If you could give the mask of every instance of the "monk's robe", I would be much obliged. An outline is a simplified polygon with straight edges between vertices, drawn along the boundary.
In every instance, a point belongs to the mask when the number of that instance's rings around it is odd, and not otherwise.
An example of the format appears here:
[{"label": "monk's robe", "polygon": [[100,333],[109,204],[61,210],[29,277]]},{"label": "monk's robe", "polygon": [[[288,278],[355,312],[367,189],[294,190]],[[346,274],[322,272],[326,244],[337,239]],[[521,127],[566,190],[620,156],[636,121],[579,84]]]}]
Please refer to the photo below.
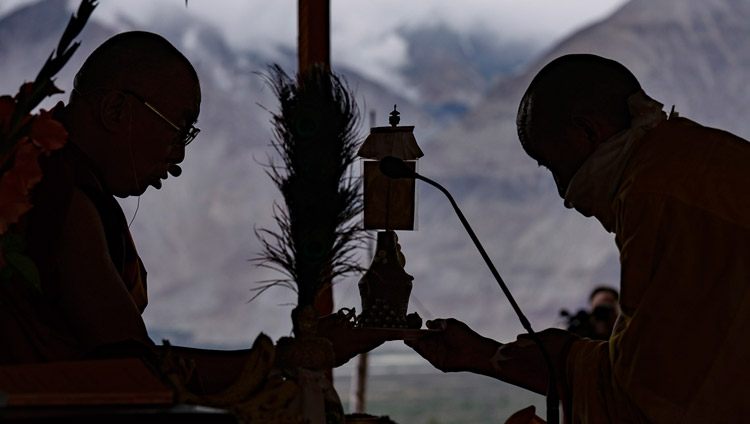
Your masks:
[{"label": "monk's robe", "polygon": [[28,246],[25,253],[35,262],[41,276],[41,293],[37,292],[28,285],[17,280],[0,284],[0,337],[3,346],[0,350],[0,364],[82,359],[91,354],[92,350],[102,348],[95,341],[83,342],[73,327],[68,324],[57,302],[60,287],[55,255],[59,252],[62,228],[70,203],[74,188],[78,188],[86,194],[95,206],[103,225],[110,257],[133,301],[142,313],[147,304],[146,283],[146,271],[136,251],[122,209],[112,195],[105,193],[82,153],[74,146],[70,144],[48,157],[41,157],[40,162],[44,175],[41,182],[33,189],[32,200],[33,207],[16,227],[15,232],[24,238]]},{"label": "monk's robe", "polygon": [[625,170],[612,207],[616,215],[615,231],[621,264],[621,319],[608,343],[583,339],[572,344],[567,361],[567,417],[574,423],[746,423],[750,414],[750,200],[750,143],[723,131],[707,128],[685,119],[677,118],[661,123],[637,142]]}]

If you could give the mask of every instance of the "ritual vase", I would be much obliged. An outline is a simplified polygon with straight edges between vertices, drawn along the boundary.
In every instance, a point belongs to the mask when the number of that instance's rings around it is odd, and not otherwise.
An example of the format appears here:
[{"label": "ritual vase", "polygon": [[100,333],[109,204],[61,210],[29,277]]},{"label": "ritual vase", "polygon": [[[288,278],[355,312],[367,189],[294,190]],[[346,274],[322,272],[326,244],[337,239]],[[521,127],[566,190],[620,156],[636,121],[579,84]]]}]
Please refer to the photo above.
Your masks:
[{"label": "ritual vase", "polygon": [[396,233],[392,231],[382,231],[377,234],[377,242],[375,254],[369,268],[358,283],[362,305],[362,313],[359,325],[365,327],[406,328],[406,317],[409,299],[412,288],[413,277],[404,271],[405,259],[399,248]]},{"label": "ritual vase", "polygon": [[278,340],[276,346],[276,367],[280,369],[285,377],[294,380],[298,385],[298,393],[287,408],[295,412],[307,418],[309,424],[332,424],[344,422],[344,413],[342,404],[331,382],[326,375],[326,371],[332,369],[335,364],[335,355],[332,344],[328,339],[317,336],[317,328],[318,318],[317,313],[311,305],[296,307],[292,312],[292,317],[295,337],[283,337]]}]

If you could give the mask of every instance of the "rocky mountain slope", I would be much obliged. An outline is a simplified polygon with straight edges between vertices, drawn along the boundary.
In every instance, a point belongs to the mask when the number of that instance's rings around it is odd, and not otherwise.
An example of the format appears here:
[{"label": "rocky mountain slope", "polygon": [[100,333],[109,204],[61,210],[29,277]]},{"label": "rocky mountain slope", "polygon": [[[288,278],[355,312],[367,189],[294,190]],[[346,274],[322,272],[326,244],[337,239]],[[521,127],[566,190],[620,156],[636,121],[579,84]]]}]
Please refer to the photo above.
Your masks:
[{"label": "rocky mountain slope", "polygon": [[[150,305],[144,317],[154,338],[169,337],[175,343],[241,347],[262,331],[278,337],[291,331],[289,313],[295,298],[293,293],[281,289],[269,291],[251,304],[247,303],[257,282],[279,277],[249,263],[261,251],[253,229],[273,227],[272,206],[279,194],[265,173],[271,152],[270,111],[277,108],[276,100],[262,75],[271,63],[279,63],[292,75],[296,70],[296,53],[280,48],[271,57],[250,40],[244,49],[230,48],[216,28],[202,21],[183,7],[157,13],[147,22],[132,22],[126,18],[98,20],[96,12],[84,31],[80,49],[58,77],[57,85],[69,93],[74,74],[91,51],[108,37],[118,32],[137,29],[154,31],[164,36],[184,52],[195,66],[201,80],[203,100],[198,126],[202,129],[201,137],[189,147],[181,178],[168,180],[160,191],[150,190],[138,199],[127,199],[121,202],[128,217],[135,217],[131,230],[149,272]],[[32,79],[56,43],[71,13],[66,1],[46,0],[20,8],[0,18],[0,93],[14,93],[23,81]],[[388,88],[362,77],[349,68],[337,68],[334,62],[334,69],[343,74],[356,94],[361,111],[361,130],[364,137],[370,124],[371,111],[377,112],[377,125],[385,125],[389,111],[396,102],[407,124],[416,125],[418,137],[424,139],[444,126],[450,117],[442,113],[439,120],[423,106]],[[352,296],[341,306],[359,306],[359,301],[351,290],[354,281],[343,281],[339,288]],[[47,101],[43,106],[48,108],[67,97],[63,94]],[[474,86],[473,100],[480,98]]]},{"label": "rocky mountain slope", "polygon": [[[410,34],[415,59],[402,73],[415,85],[417,96],[405,96],[342,68],[363,107],[363,135],[369,125],[369,110],[376,110],[380,126],[394,103],[398,103],[403,125],[416,125],[415,133],[425,153],[419,171],[449,187],[536,329],[556,324],[559,309],[580,307],[594,284],[618,284],[618,257],[612,238],[598,223],[563,208],[550,176],[524,155],[515,135],[515,114],[520,97],[536,71],[555,56],[575,52],[595,53],[621,61],[637,75],[647,92],[684,116],[746,136],[750,134],[750,122],[744,117],[750,97],[750,25],[750,6],[742,0],[632,0],[609,18],[578,32],[529,62],[534,47],[502,46],[502,42],[441,32],[439,28],[427,28]],[[247,262],[260,250],[252,229],[273,226],[272,203],[278,196],[265,172],[271,136],[268,113],[277,103],[260,75],[270,62],[279,62],[293,74],[295,63],[293,52],[283,51],[271,58],[248,46],[240,50],[229,47],[217,30],[179,8],[146,24],[129,22],[88,23],[81,49],[57,80],[68,91],[75,70],[94,47],[113,33],[136,28],[158,32],[176,44],[196,66],[204,89],[199,139],[189,147],[182,177],[168,180],[161,191],[150,190],[142,197],[131,229],[149,271],[150,305],[144,316],[155,338],[170,337],[174,343],[244,347],[262,330],[276,337],[289,333],[292,292],[274,289],[247,305],[256,281],[278,277]],[[409,273],[415,276],[411,308],[425,317],[456,316],[488,335],[507,341],[522,329],[448,203],[434,188],[420,185],[419,231],[399,234]],[[32,5],[0,18],[0,92],[13,94],[22,80],[31,78],[52,49],[68,17],[64,2],[52,0]],[[336,306],[359,306],[355,277],[336,285]],[[135,214],[136,198],[124,201],[127,216]],[[493,75],[491,67],[505,69]]]},{"label": "rocky mountain slope", "polygon": [[[585,219],[573,211],[564,209],[548,173],[525,155],[516,137],[515,120],[518,103],[530,81],[539,69],[555,57],[570,53],[592,53],[618,60],[633,71],[647,93],[664,104],[667,112],[673,104],[682,116],[747,137],[750,133],[746,112],[750,103],[750,28],[747,24],[750,8],[747,2],[728,0],[632,0],[606,20],[590,26],[567,38],[541,56],[522,72],[497,84],[474,110],[460,123],[433,140],[422,170],[427,175],[436,177],[453,190],[479,228],[480,238],[485,238],[507,280],[537,327],[542,328],[553,322],[559,308],[580,306],[594,284],[618,284],[618,259],[612,236],[606,233],[594,219]],[[445,239],[462,240],[455,245],[457,253],[449,261],[459,269],[482,269],[466,238],[435,236],[432,232],[459,233],[454,224],[437,213],[433,216],[423,214],[426,244],[433,246]],[[473,312],[464,315],[499,335],[508,335],[504,322],[517,326],[509,307],[498,299],[494,315],[475,318]],[[475,271],[456,280],[463,281],[470,275],[483,281],[470,287],[463,283],[453,290],[457,293],[483,292],[496,295],[489,273],[482,275]],[[422,210],[448,209],[437,194],[422,197]],[[432,163],[429,157],[440,157]]]}]

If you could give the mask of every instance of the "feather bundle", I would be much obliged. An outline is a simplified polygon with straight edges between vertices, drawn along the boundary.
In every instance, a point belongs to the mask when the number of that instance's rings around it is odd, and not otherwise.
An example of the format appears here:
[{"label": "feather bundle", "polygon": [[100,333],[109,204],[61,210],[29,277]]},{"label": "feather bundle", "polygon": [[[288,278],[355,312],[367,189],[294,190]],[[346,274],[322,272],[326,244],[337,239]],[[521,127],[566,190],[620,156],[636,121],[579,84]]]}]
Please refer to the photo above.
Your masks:
[{"label": "feather bundle", "polygon": [[279,231],[260,229],[255,232],[264,247],[258,265],[280,271],[286,278],[262,282],[254,298],[270,287],[284,285],[297,291],[299,308],[313,304],[318,294],[336,278],[361,269],[355,255],[366,235],[356,219],[362,208],[359,179],[352,175],[352,165],[356,163],[359,134],[359,112],[353,95],[342,78],[321,67],[313,67],[293,80],[278,66],[274,64],[266,78],[280,102],[280,112],[271,112],[274,131],[272,146],[281,160],[280,165],[271,161],[267,173],[281,192],[284,204],[274,204],[274,215]]}]

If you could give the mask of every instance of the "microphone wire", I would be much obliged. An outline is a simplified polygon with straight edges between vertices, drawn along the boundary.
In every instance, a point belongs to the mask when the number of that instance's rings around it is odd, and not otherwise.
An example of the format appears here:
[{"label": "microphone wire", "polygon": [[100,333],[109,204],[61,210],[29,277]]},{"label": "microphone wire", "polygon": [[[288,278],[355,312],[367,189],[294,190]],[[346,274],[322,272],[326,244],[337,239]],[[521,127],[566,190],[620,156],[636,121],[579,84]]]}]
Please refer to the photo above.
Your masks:
[{"label": "microphone wire", "polygon": [[451,194],[440,184],[409,169],[402,160],[388,155],[380,161],[380,171],[390,178],[414,178],[424,181],[440,190],[448,199],[462,224],[474,243],[483,259],[517,315],[523,327],[528,333],[533,342],[538,346],[548,369],[549,379],[548,393],[546,398],[547,414],[547,424],[559,424],[559,396],[553,363],[548,351],[535,332],[526,316],[525,316],[476,235]]},{"label": "microphone wire", "polygon": [[[138,179],[136,167],[133,153],[132,142],[132,107],[128,101],[128,106],[130,110],[129,116],[128,135],[129,154],[133,171],[133,175],[135,180],[135,186],[138,190]],[[130,221],[128,224],[128,229],[130,229],[137,215],[139,209],[141,196],[142,195],[138,194],[136,208]]]}]

